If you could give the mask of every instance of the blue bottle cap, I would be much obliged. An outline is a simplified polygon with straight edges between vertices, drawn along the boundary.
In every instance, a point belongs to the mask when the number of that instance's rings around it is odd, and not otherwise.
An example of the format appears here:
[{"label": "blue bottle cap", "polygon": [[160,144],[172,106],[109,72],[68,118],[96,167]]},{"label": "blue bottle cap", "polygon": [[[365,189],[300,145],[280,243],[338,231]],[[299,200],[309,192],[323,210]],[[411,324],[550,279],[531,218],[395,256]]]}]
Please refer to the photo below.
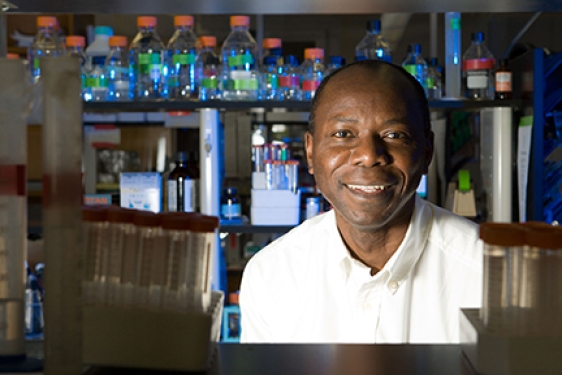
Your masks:
[{"label": "blue bottle cap", "polygon": [[277,56],[266,56],[263,61],[264,63],[264,65],[277,65]]},{"label": "blue bottle cap", "polygon": [[472,40],[472,41],[477,42],[483,42],[485,38],[484,37],[484,33],[482,32],[476,32],[471,34]]},{"label": "blue bottle cap", "polygon": [[273,56],[276,56],[281,57],[282,55],[282,48],[273,48],[269,50],[269,54]]},{"label": "blue bottle cap", "polygon": [[438,66],[438,59],[434,57],[429,60],[429,65],[432,66]]},{"label": "blue bottle cap", "polygon": [[223,190],[223,195],[228,196],[233,196],[237,195],[237,188],[235,187],[225,187]]},{"label": "blue bottle cap", "polygon": [[330,56],[329,60],[329,64],[333,65],[337,65],[341,66],[345,65],[346,61],[342,56]]},{"label": "blue bottle cap", "polygon": [[292,55],[288,55],[284,57],[284,63],[290,66],[298,66],[298,60],[296,56]]},{"label": "blue bottle cap", "polygon": [[367,23],[367,30],[370,32],[374,32],[377,34],[380,32],[381,28],[381,21],[379,20],[369,20]]},{"label": "blue bottle cap", "polygon": [[104,35],[113,36],[113,31],[112,27],[108,26],[96,26],[94,30],[94,34],[97,35]]},{"label": "blue bottle cap", "polygon": [[421,50],[421,45],[419,44],[411,44],[411,48],[412,52],[413,52],[417,54],[421,54],[422,48]]}]

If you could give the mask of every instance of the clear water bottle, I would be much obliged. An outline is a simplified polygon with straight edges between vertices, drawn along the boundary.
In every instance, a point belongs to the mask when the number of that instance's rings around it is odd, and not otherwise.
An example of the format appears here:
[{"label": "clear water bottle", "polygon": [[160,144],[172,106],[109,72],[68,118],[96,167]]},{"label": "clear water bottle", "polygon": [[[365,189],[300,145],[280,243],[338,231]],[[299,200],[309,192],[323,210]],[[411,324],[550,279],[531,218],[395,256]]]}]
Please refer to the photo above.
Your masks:
[{"label": "clear water bottle", "polygon": [[327,65],[324,76],[327,76],[334,71],[342,67],[346,64],[346,61],[344,57],[340,56],[330,56],[328,65]]},{"label": "clear water bottle", "polygon": [[355,52],[356,59],[360,57],[365,57],[365,59],[380,60],[388,62],[392,62],[392,52],[389,44],[385,38],[381,34],[381,20],[371,20],[367,22],[367,30],[366,34],[356,47]]},{"label": "clear water bottle", "polygon": [[298,61],[295,55],[289,55],[284,57],[284,64],[281,69],[279,80],[280,86],[280,100],[301,100],[300,83],[300,74],[298,66]]},{"label": "clear water bottle", "polygon": [[88,99],[92,101],[106,101],[108,98],[108,94],[109,90],[108,85],[108,79],[104,70],[103,66],[98,65],[94,65],[90,71],[87,79]]},{"label": "clear water bottle", "polygon": [[165,74],[163,62],[163,56],[165,48],[163,43],[156,31],[157,21],[156,17],[148,16],[142,16],[137,18],[138,32],[132,41],[129,49],[130,61],[130,77],[135,99],[160,99],[166,96],[164,89]]},{"label": "clear water bottle", "polygon": [[305,61],[300,65],[301,79],[301,92],[302,100],[312,100],[315,94],[316,90],[320,84],[324,76],[324,66],[323,62],[324,54],[324,50],[319,48],[309,48],[304,51]]},{"label": "clear water bottle", "polygon": [[413,76],[417,79],[424,89],[427,96],[427,85],[428,67],[427,63],[423,57],[421,53],[421,44],[411,44],[408,48],[408,54],[402,64],[402,67]]},{"label": "clear water bottle", "polygon": [[199,82],[199,99],[203,101],[220,99],[221,95],[218,83],[220,75],[220,59],[214,51],[216,47],[216,37],[212,36],[201,36],[199,39],[201,47],[200,53],[197,59],[197,66]]},{"label": "clear water bottle", "polygon": [[30,47],[28,55],[29,57],[29,64],[31,71],[31,75],[33,82],[37,82],[41,75],[40,58],[50,56],[55,57],[60,56],[64,56],[65,52],[65,46],[59,37],[56,29],[57,21],[56,17],[49,17],[44,16],[40,17],[37,17],[37,33]]},{"label": "clear water bottle", "polygon": [[67,55],[78,58],[80,62],[81,70],[81,81],[82,83],[81,96],[83,100],[88,100],[87,89],[88,66],[87,62],[88,60],[84,51],[85,43],[85,38],[82,36],[72,35],[66,36],[66,51]]},{"label": "clear water bottle", "polygon": [[274,55],[270,55],[265,57],[261,71],[262,71],[261,81],[262,85],[261,95],[261,100],[265,100],[270,101],[280,100],[279,82],[278,63],[278,57]]},{"label": "clear water bottle", "polygon": [[472,44],[466,51],[463,56],[463,81],[466,97],[472,99],[494,99],[493,71],[495,63],[494,57],[485,44],[484,39],[484,33],[480,32],[472,33]]},{"label": "clear water bottle", "polygon": [[92,66],[96,65],[103,66],[106,58],[109,53],[110,49],[109,44],[109,38],[113,35],[113,31],[112,27],[108,26],[96,26],[94,29],[94,40],[85,50],[86,54],[90,60]]},{"label": "clear water bottle", "polygon": [[279,38],[264,38],[262,45],[263,55],[263,59],[269,56],[275,56],[277,61],[277,66],[283,66],[282,47],[282,40]]},{"label": "clear water bottle", "polygon": [[257,57],[258,48],[255,41],[249,32],[250,20],[248,16],[231,16],[230,21],[231,31],[222,46],[223,81],[222,94],[224,100],[258,100],[259,82],[259,73]]},{"label": "clear water bottle", "polygon": [[439,70],[438,62],[437,58],[431,58],[428,66],[427,87],[427,98],[430,100],[440,100],[442,96],[442,76]]},{"label": "clear water bottle", "polygon": [[174,21],[175,31],[168,43],[166,51],[166,66],[168,70],[167,89],[169,99],[197,99],[198,95],[196,62],[197,54],[197,37],[193,30],[194,20],[193,16],[187,15],[174,16]]},{"label": "clear water bottle", "polygon": [[111,36],[109,40],[110,51],[105,61],[104,69],[108,80],[108,88],[109,88],[107,100],[112,101],[127,101],[131,99],[129,72],[129,61],[127,47],[127,38],[124,36]]}]

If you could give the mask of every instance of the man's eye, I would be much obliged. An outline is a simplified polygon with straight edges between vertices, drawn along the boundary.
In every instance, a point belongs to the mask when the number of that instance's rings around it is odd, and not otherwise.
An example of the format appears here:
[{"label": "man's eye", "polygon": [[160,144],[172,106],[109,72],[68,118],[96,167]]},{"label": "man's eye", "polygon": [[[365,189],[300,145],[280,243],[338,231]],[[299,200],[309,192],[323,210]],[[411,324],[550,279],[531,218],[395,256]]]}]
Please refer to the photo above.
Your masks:
[{"label": "man's eye", "polygon": [[385,137],[392,139],[401,139],[399,138],[405,139],[409,138],[406,134],[397,132],[390,132],[385,135]]},{"label": "man's eye", "polygon": [[339,130],[333,133],[333,135],[334,137],[339,138],[346,138],[351,136],[351,132],[350,132],[346,130]]}]

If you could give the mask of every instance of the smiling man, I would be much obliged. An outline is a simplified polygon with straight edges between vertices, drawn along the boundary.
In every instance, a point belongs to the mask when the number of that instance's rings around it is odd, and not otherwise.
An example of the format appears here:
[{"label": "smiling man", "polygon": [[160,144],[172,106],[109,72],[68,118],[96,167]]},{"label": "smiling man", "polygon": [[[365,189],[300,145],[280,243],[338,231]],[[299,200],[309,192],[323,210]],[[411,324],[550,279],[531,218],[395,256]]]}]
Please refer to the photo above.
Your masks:
[{"label": "smiling man", "polygon": [[305,222],[255,255],[246,266],[241,287],[242,342],[377,343],[459,343],[459,308],[481,306],[482,250],[476,225],[417,197],[416,190],[422,175],[427,173],[433,151],[433,134],[430,126],[428,105],[423,89],[414,78],[398,66],[377,61],[361,61],[347,66],[333,73],[321,83],[312,104],[310,126],[306,138],[306,151],[309,170],[326,199],[332,204],[333,210]]}]

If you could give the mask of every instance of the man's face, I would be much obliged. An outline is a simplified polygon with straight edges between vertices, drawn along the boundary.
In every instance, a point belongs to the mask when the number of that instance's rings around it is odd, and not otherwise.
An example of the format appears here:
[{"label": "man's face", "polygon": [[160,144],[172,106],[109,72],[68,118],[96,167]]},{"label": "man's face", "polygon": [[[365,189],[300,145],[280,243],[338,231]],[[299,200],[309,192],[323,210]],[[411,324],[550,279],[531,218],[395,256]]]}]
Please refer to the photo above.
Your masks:
[{"label": "man's face", "polygon": [[423,114],[411,83],[390,67],[375,73],[360,67],[353,67],[333,77],[325,88],[315,114],[314,134],[306,134],[306,150],[309,169],[314,176],[319,189],[334,208],[340,225],[349,225],[362,229],[377,229],[389,225],[408,222],[414,206],[414,195],[422,174],[426,172],[432,156],[432,136],[426,137],[423,130]]}]

